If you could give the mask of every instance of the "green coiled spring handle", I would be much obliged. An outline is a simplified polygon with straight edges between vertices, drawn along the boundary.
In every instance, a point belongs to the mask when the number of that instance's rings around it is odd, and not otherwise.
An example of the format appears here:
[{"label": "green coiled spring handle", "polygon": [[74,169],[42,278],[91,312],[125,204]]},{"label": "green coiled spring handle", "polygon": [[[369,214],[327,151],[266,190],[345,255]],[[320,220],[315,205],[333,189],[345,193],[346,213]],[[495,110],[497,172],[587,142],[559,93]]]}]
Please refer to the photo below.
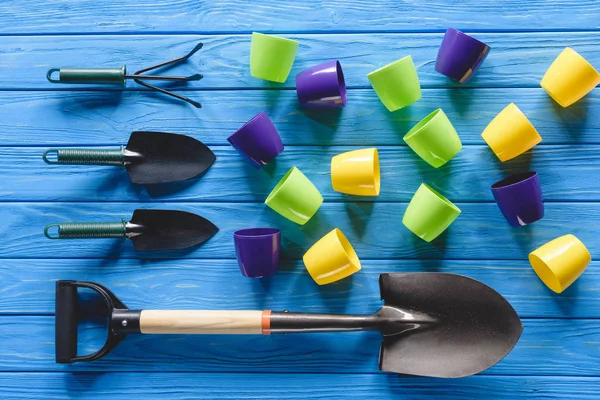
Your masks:
[{"label": "green coiled spring handle", "polygon": [[[84,84],[111,84],[125,86],[126,80],[126,68],[124,64],[121,68],[53,68],[49,69],[46,76],[48,80],[53,83]],[[54,79],[53,75],[58,72],[58,77]]]},{"label": "green coiled spring handle", "polygon": [[[96,223],[73,223],[51,224],[47,225],[44,230],[45,236],[50,239],[70,239],[93,238],[120,238],[124,240],[127,238],[126,220],[124,219],[120,222]],[[54,227],[57,227],[55,235],[52,232]]]},{"label": "green coiled spring handle", "polygon": [[56,149],[54,148],[46,150],[43,154],[43,160],[48,164],[60,164],[83,165],[106,165],[123,166],[125,163],[125,154],[123,146],[117,150],[95,149]]}]

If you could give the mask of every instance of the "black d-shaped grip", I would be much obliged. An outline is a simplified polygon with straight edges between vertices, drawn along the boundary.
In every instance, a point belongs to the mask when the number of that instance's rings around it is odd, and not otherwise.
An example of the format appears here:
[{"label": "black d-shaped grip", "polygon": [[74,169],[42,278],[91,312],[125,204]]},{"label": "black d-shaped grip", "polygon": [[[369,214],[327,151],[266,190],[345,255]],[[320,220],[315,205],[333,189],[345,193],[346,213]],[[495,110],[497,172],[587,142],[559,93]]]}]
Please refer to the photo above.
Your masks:
[{"label": "black d-shaped grip", "polygon": [[64,281],[58,281],[56,285],[55,320],[55,351],[57,363],[71,363],[73,358],[77,358],[77,332],[78,334],[77,307],[78,303],[77,298],[77,287],[70,284]]},{"label": "black d-shaped grip", "polygon": [[[93,361],[103,357],[111,351],[126,337],[127,333],[139,333],[139,319],[141,311],[131,311],[107,288],[99,284],[91,282],[59,280],[56,284],[55,339],[55,346],[56,362],[66,364],[83,361]],[[78,288],[88,288],[98,293],[106,305],[110,316],[106,343],[97,351],[87,355],[77,355],[79,311]]]}]

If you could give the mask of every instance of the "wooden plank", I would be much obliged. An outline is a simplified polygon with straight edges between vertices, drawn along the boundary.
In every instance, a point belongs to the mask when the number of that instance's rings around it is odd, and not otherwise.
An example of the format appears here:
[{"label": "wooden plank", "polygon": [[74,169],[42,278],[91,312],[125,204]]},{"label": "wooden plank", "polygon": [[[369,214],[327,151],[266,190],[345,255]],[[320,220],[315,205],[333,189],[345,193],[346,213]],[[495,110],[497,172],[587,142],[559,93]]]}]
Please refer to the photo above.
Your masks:
[{"label": "wooden plank", "polygon": [[266,109],[281,135],[285,145],[350,145],[363,146],[396,145],[402,143],[402,136],[420,120],[438,107],[442,107],[460,134],[463,143],[485,145],[480,135],[488,123],[510,102],[515,102],[530,119],[543,137],[543,144],[600,144],[600,119],[592,117],[600,113],[600,91],[594,91],[584,100],[566,109],[556,105],[542,89],[475,89],[428,89],[423,91],[423,98],[409,107],[391,114],[380,103],[373,90],[350,90],[347,106],[342,110],[331,112],[311,112],[299,109],[295,91],[277,91],[240,90],[194,93],[205,105],[199,110],[184,104],[166,102],[164,97],[155,97],[137,92],[114,93],[88,92],[0,92],[0,146],[115,145],[125,144],[132,130],[155,130],[193,135],[210,145],[228,145],[226,138],[253,116]]},{"label": "wooden plank", "polygon": [[[148,0],[124,4],[117,0],[99,2],[84,0],[74,3],[67,0],[44,1],[43,13],[39,9],[39,3],[32,0],[5,0],[0,8],[0,33],[109,32],[172,32],[205,31],[220,32],[261,30],[266,31],[391,31],[413,31],[445,29],[449,26],[473,30],[529,30],[596,29],[600,28],[597,17],[600,7],[595,0],[556,0],[549,2],[542,0],[529,1],[509,0],[499,3],[493,0],[463,0],[457,8],[455,4],[442,1],[420,1],[400,2],[389,0],[373,2],[333,0],[291,4],[283,0],[270,0],[266,2],[239,0],[234,3],[222,0],[207,2],[188,0],[158,3]],[[47,18],[51,15],[61,18]]]},{"label": "wooden plank", "polygon": [[540,145],[531,152],[508,163],[500,163],[488,146],[467,146],[449,163],[439,169],[431,168],[406,146],[379,147],[382,179],[382,192],[377,198],[349,196],[333,191],[331,186],[330,161],[333,156],[358,147],[343,147],[289,146],[277,159],[275,164],[261,170],[256,170],[230,146],[211,146],[218,159],[209,171],[197,181],[184,182],[147,188],[132,185],[126,171],[116,167],[62,166],[47,166],[41,158],[44,147],[0,147],[0,170],[4,172],[4,178],[0,184],[0,198],[4,201],[88,201],[101,198],[105,201],[263,201],[291,166],[297,166],[311,179],[327,201],[353,202],[366,201],[409,202],[420,182],[427,182],[455,201],[461,202],[478,201],[493,201],[490,185],[506,176],[529,170],[537,171],[540,176],[546,201],[592,201],[600,198],[600,181],[596,179],[600,168],[600,145],[580,145],[548,146]]},{"label": "wooden plank", "polygon": [[527,261],[482,260],[478,261],[448,260],[411,261],[403,260],[363,260],[363,269],[351,278],[329,285],[317,286],[307,273],[301,261],[282,261],[277,274],[273,278],[260,280],[246,278],[241,275],[235,260],[163,260],[151,262],[127,259],[111,260],[85,259],[45,260],[35,259],[29,260],[1,259],[0,264],[0,282],[4,282],[0,298],[0,314],[53,314],[55,305],[54,281],[59,279],[88,280],[104,284],[110,288],[131,308],[166,309],[212,309],[219,307],[226,309],[257,309],[290,310],[306,312],[335,312],[372,313],[381,306],[377,275],[384,272],[441,272],[461,274],[482,281],[501,293],[515,308],[521,317],[574,318],[600,318],[600,272],[598,263],[592,262],[583,276],[563,294],[557,295],[547,289],[535,275]]},{"label": "wooden plank", "polygon": [[595,400],[600,386],[596,377],[533,377],[477,376],[454,380],[418,378],[386,374],[357,375],[353,374],[304,374],[282,373],[266,375],[253,373],[247,374],[143,373],[127,373],[103,372],[99,373],[0,373],[0,386],[5,400],[30,400],[32,393],[44,398],[61,399],[102,400],[107,398],[118,400],[135,397],[147,400],[188,399],[192,398],[237,400],[241,398],[262,399],[284,398],[291,400],[317,399],[322,400],[335,400],[341,398],[353,400],[393,398],[399,400],[454,398],[460,399],[489,398],[500,400],[524,399],[573,400]]},{"label": "wooden plank", "polygon": [[[190,35],[92,35],[62,36],[59,41],[56,36],[0,36],[0,46],[3,50],[3,60],[0,64],[0,89],[45,89],[49,90],[82,89],[81,85],[58,85],[47,82],[46,73],[51,67],[118,67],[125,63],[131,72],[187,53],[198,41],[205,43],[204,48],[184,65],[169,70],[181,75],[200,72],[205,76],[201,81],[188,84],[189,89],[202,90],[214,88],[295,88],[295,73],[337,56],[344,68],[347,86],[351,88],[371,88],[366,74],[408,54],[413,57],[422,87],[465,87],[434,71],[435,61],[443,33],[403,34],[331,34],[327,35],[301,34],[287,35],[300,41],[300,46],[291,74],[285,84],[274,84],[254,78],[250,75],[249,60],[251,35],[220,35],[216,36]],[[524,35],[512,33],[481,33],[476,36],[490,45],[492,50],[476,76],[465,86],[474,87],[539,87],[540,80],[548,67],[565,46],[573,47],[595,65],[600,65],[600,32],[560,33],[561,41],[556,41],[556,33],[541,32]],[[118,87],[87,85],[92,90],[118,90]],[[218,94],[190,93],[201,99]],[[129,82],[128,89],[140,89],[133,82]]]},{"label": "wooden plank", "polygon": [[[235,230],[257,226],[276,226],[282,229],[282,257],[286,259],[299,259],[310,246],[333,228],[338,227],[345,233],[362,259],[401,259],[406,258],[445,259],[527,259],[529,252],[546,242],[567,233],[575,234],[586,244],[592,254],[600,250],[600,244],[597,240],[596,219],[600,211],[600,203],[546,203],[546,217],[527,227],[514,228],[508,225],[494,203],[457,203],[463,212],[449,229],[433,243],[425,243],[400,224],[407,203],[325,203],[309,223],[301,227],[285,219],[261,203],[150,203],[146,204],[126,203],[0,203],[0,214],[5,217],[0,231],[3,240],[0,258],[99,258],[234,258],[232,234]],[[179,209],[197,213],[208,218],[222,230],[201,247],[178,252],[135,253],[130,242],[123,242],[117,239],[49,240],[42,235],[45,224],[65,222],[116,221],[130,217],[133,210],[139,206],[146,208]]]},{"label": "wooden plank", "polygon": [[[131,335],[107,357],[97,362],[62,365],[54,363],[54,318],[50,316],[2,316],[0,327],[4,343],[0,351],[0,369],[15,371],[125,371],[266,372],[373,373],[378,371],[377,361],[381,336],[374,332],[361,332],[273,335]],[[483,373],[494,375],[542,375],[589,376],[600,374],[600,324],[599,320],[537,319],[524,319],[524,333],[513,351],[502,362]],[[88,354],[98,349],[106,339],[106,327],[98,324],[84,323],[79,329],[79,354]]]}]

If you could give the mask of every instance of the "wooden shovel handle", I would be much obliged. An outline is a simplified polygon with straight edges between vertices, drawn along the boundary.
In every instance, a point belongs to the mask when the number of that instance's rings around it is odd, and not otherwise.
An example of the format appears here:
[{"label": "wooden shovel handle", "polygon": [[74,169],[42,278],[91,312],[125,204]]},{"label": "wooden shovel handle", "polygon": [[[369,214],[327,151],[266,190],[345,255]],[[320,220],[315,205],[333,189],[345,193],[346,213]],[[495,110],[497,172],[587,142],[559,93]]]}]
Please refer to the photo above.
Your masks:
[{"label": "wooden shovel handle", "polygon": [[256,334],[269,333],[268,326],[270,311],[222,310],[142,310],[140,316],[140,331],[144,334]]}]

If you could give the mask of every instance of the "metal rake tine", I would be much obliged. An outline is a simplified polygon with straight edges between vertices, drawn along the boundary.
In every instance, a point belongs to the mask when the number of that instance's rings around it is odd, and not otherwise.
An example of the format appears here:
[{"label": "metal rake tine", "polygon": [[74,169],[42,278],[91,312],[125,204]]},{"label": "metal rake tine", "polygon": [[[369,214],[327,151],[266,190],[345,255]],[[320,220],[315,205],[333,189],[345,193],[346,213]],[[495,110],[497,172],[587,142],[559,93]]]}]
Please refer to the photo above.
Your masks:
[{"label": "metal rake tine", "polygon": [[192,56],[203,47],[203,43],[201,42],[200,42],[185,56],[182,58],[186,59],[190,58]]},{"label": "metal rake tine", "polygon": [[187,97],[183,96],[153,85],[143,82],[138,79],[134,79],[134,81],[138,84],[148,88],[162,93],[176,98],[180,100],[184,101],[192,105],[197,108],[202,108],[202,107],[201,103],[195,101]]},{"label": "metal rake tine", "polygon": [[201,42],[196,45],[187,55],[181,57],[165,62],[149,67],[136,71],[134,75],[139,75],[145,72],[163,67],[168,65],[175,64],[186,61],[188,59],[203,47],[203,43]]}]

